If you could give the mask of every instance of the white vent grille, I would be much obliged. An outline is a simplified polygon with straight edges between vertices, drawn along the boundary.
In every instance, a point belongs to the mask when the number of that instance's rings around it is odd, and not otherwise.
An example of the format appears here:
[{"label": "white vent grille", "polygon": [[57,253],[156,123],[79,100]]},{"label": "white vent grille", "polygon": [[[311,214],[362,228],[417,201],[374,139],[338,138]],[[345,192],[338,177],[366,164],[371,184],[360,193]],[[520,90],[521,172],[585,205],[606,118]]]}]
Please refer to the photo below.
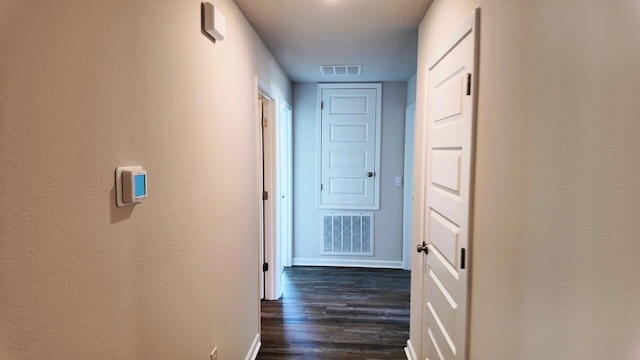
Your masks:
[{"label": "white vent grille", "polygon": [[322,215],[323,221],[323,253],[330,255],[373,255],[373,213],[326,213]]},{"label": "white vent grille", "polygon": [[362,65],[324,65],[320,67],[320,71],[323,76],[357,76],[361,75]]}]

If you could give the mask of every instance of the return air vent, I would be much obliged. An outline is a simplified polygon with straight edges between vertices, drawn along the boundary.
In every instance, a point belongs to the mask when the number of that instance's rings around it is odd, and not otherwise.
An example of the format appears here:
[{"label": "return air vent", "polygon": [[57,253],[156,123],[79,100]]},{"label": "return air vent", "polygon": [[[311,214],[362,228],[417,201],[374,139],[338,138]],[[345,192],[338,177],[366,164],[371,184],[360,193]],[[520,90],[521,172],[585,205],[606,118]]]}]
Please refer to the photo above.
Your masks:
[{"label": "return air vent", "polygon": [[323,254],[328,255],[373,255],[373,213],[351,213],[341,212],[339,213],[326,213],[322,214],[323,222]]},{"label": "return air vent", "polygon": [[323,76],[357,76],[361,75],[362,65],[324,65],[320,67],[320,71]]}]

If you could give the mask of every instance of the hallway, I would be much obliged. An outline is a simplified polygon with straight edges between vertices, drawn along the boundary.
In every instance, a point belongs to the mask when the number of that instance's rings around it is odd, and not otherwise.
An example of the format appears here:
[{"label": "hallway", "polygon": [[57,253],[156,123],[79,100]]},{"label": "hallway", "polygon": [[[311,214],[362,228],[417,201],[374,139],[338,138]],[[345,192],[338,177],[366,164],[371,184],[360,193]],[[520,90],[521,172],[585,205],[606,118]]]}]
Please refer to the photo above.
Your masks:
[{"label": "hallway", "polygon": [[281,300],[262,302],[262,346],[257,360],[276,359],[405,359],[403,350],[409,335],[409,306],[410,272],[404,270],[324,267],[295,267],[284,270],[284,294]]}]

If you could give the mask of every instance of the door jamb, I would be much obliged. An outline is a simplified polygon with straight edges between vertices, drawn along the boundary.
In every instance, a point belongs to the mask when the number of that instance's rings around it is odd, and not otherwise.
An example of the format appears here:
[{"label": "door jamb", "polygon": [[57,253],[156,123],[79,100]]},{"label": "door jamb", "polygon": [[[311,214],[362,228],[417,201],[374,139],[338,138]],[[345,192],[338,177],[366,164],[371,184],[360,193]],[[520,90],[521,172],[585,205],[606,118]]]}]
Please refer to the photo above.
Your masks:
[{"label": "door jamb", "polygon": [[[264,277],[264,283],[262,297],[267,300],[277,300],[282,294],[281,278],[282,274],[277,270],[281,261],[279,252],[280,248],[278,231],[278,200],[279,194],[277,176],[278,162],[276,144],[276,130],[278,126],[278,112],[280,101],[274,96],[274,92],[267,86],[258,81],[257,94],[257,99],[263,99],[263,107],[264,111],[257,127],[259,136],[259,144],[264,140],[264,153],[259,145],[260,157],[259,160],[260,174],[263,174],[262,181],[259,181],[259,199],[262,212],[262,244],[263,248],[262,259],[259,264],[260,270]],[[267,126],[262,129],[262,118],[266,118]],[[268,264],[268,271],[263,271],[264,263]],[[267,192],[267,199],[263,200],[263,191]],[[264,138],[261,134],[264,129]]]},{"label": "door jamb", "polygon": [[[279,202],[279,235],[281,251],[281,263],[283,267],[288,267],[292,266],[293,258],[293,167],[293,109],[286,101],[280,100],[279,117],[277,132],[278,167],[279,189],[283,192],[278,196]],[[287,210],[287,216],[284,216],[280,210],[285,206]],[[284,159],[282,156],[282,151],[283,147],[287,149]],[[283,127],[286,131],[283,135]],[[281,185],[286,184],[286,188]]]},{"label": "door jamb", "polygon": [[[414,157],[415,135],[416,106],[415,102],[406,107],[405,114],[405,132],[404,163],[403,210],[403,269],[407,270],[411,270],[412,244],[412,233],[413,199],[414,191],[413,187],[414,181]],[[413,119],[409,122],[408,115],[413,112]],[[407,138],[411,138],[411,142],[407,143]],[[413,128],[408,128],[408,125],[413,125]]]}]

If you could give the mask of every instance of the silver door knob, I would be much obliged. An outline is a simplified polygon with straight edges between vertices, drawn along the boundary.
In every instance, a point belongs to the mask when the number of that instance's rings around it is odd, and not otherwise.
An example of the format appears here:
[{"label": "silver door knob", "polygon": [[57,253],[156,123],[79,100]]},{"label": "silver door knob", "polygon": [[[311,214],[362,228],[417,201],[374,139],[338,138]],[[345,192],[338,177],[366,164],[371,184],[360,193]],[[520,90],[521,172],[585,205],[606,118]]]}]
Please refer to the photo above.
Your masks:
[{"label": "silver door knob", "polygon": [[367,177],[372,177],[373,176],[373,172],[368,172],[367,175]]},{"label": "silver door knob", "polygon": [[423,244],[418,244],[417,247],[417,252],[419,253],[424,252],[426,256],[427,253],[428,255],[428,246],[424,240],[422,243]]}]

